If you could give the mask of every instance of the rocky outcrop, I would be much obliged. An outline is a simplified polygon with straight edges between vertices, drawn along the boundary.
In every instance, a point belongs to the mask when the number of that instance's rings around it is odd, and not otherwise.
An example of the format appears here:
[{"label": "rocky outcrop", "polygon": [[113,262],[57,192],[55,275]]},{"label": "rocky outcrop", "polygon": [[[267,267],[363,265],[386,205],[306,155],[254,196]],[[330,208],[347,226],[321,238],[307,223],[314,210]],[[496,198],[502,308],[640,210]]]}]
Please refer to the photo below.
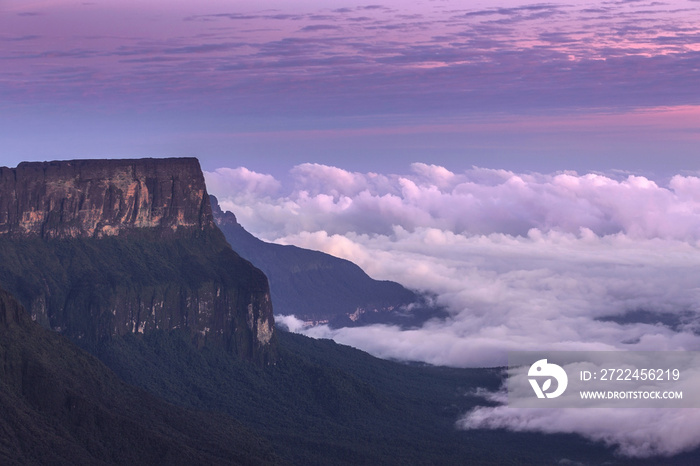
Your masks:
[{"label": "rocky outcrop", "polygon": [[103,237],[126,233],[134,229],[157,228],[164,234],[175,232],[179,229],[202,229],[212,226],[212,218],[204,180],[198,161],[193,158],[174,159],[108,160],[83,160],[34,163],[22,163],[16,168],[0,168],[0,234],[8,234],[14,237],[38,236],[45,238]]},{"label": "rocky outcrop", "polygon": [[0,168],[0,284],[14,294],[39,324],[64,334],[89,351],[97,351],[102,343],[117,335],[177,330],[189,332],[198,345],[220,345],[244,358],[267,364],[275,362],[276,343],[269,287],[265,275],[233,251],[214,222],[202,172],[197,159],[145,159],[141,160],[90,160],[21,164],[15,169]]}]

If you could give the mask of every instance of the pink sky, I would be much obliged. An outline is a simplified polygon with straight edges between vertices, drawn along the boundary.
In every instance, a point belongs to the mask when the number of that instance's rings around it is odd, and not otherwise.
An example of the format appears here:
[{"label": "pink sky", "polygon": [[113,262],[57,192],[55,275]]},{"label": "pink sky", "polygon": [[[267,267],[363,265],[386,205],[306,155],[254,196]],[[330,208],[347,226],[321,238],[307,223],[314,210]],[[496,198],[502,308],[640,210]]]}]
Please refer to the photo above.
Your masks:
[{"label": "pink sky", "polygon": [[[576,169],[698,170],[695,154],[684,141],[697,141],[696,106],[700,104],[700,2],[689,0],[666,2],[628,1],[557,3],[443,1],[415,3],[395,0],[373,4],[339,1],[274,2],[182,1],[4,1],[0,7],[0,118],[4,122],[8,164],[16,159],[130,155],[198,155],[205,163],[223,165],[227,158],[249,156],[270,167],[286,157],[291,164],[312,160],[327,163],[350,158],[369,167],[379,159],[404,166],[413,161],[435,161],[457,168],[474,164],[547,170],[565,169],[568,161]],[[603,140],[618,135],[606,145],[581,147],[580,134],[598,129]],[[241,153],[197,136],[208,134],[240,148]],[[347,134],[369,135],[371,139],[348,144]],[[640,146],[639,135],[665,142]],[[26,137],[38,129],[46,136],[40,142]]]}]

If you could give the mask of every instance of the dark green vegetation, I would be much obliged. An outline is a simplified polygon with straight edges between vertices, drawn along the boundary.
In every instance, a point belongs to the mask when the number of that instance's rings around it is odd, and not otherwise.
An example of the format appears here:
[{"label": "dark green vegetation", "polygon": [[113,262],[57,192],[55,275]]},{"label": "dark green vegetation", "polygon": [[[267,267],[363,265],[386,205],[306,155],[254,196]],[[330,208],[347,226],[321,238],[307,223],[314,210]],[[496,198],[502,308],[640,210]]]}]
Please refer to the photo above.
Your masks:
[{"label": "dark green vegetation", "polygon": [[[0,465],[50,464],[123,464],[127,465],[308,464],[563,464],[564,458],[589,464],[625,464],[606,449],[570,435],[515,434],[503,431],[456,431],[454,421],[464,412],[483,401],[471,394],[476,387],[495,389],[501,381],[498,369],[457,369],[400,364],[376,359],[363,352],[327,341],[280,332],[280,360],[276,366],[261,367],[232,355],[219,347],[196,348],[185,331],[156,331],[146,335],[127,335],[104,342],[99,355],[123,379],[146,390],[127,385],[101,362],[59,335],[31,322],[25,310],[11,297],[0,290]],[[632,464],[694,464],[692,453],[670,461],[628,462]]]},{"label": "dark green vegetation", "polygon": [[158,332],[147,335],[129,335],[112,341],[100,352],[100,358],[125,380],[176,404],[229,414],[260,435],[268,438],[279,456],[292,464],[555,464],[564,458],[591,464],[622,464],[609,450],[572,435],[519,434],[502,431],[458,431],[454,422],[471,408],[486,401],[472,394],[477,387],[496,389],[502,380],[497,369],[460,369],[400,364],[375,358],[363,352],[326,340],[316,340],[280,331],[280,357],[277,365],[259,368],[213,348],[197,351],[182,334]]},{"label": "dark green vegetation", "polygon": [[446,317],[446,311],[428,303],[429,299],[405,288],[396,282],[375,280],[370,277],[356,264],[324,253],[288,245],[281,245],[264,242],[248,232],[238,223],[234,214],[220,210],[216,197],[210,195],[210,201],[215,221],[234,250],[264,272],[269,279],[275,314],[294,315],[303,320],[324,321],[335,327],[388,323],[409,327],[418,325],[433,317]]},{"label": "dark green vegetation", "polygon": [[[147,230],[135,231],[127,237],[81,238],[46,240],[39,238],[12,239],[0,236],[0,285],[12,293],[31,313],[33,318],[46,327],[57,330],[84,348],[94,352],[99,344],[115,335],[164,329],[187,328],[198,345],[215,344],[243,357],[264,363],[275,359],[274,336],[269,345],[262,345],[257,336],[272,318],[266,276],[232,251],[219,230],[213,227],[202,231],[187,232],[170,238],[160,238],[157,232]],[[247,305],[256,303],[254,311]]]},{"label": "dark green vegetation", "polygon": [[170,465],[275,463],[276,459],[269,444],[227,416],[204,413],[171,405],[143,391],[126,384],[96,358],[81,350],[65,338],[32,322],[24,309],[5,291],[0,290],[0,465],[48,465],[166,464]]}]

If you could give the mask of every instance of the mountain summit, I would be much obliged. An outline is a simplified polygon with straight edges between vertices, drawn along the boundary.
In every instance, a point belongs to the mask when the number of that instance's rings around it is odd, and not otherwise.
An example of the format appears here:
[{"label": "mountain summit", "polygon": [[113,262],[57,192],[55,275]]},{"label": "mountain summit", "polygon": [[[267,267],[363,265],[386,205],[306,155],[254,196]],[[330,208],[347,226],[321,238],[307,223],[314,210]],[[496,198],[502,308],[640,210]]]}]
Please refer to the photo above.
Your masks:
[{"label": "mountain summit", "polygon": [[181,229],[202,230],[212,226],[213,222],[204,180],[198,161],[193,158],[173,159],[107,160],[86,160],[20,163],[17,168],[0,168],[0,233],[16,237],[39,236],[46,239],[54,238],[101,237],[122,234],[136,229],[151,228],[159,229],[161,234],[176,232]]},{"label": "mountain summit", "polygon": [[177,159],[103,160],[83,160],[20,164],[17,168],[0,168],[0,284],[20,300],[35,321],[67,336],[87,350],[96,351],[101,344],[115,335],[177,330],[188,332],[197,345],[219,345],[236,354],[263,364],[274,362],[276,349],[271,300],[266,276],[233,251],[214,222],[202,172],[198,161],[193,158]]}]

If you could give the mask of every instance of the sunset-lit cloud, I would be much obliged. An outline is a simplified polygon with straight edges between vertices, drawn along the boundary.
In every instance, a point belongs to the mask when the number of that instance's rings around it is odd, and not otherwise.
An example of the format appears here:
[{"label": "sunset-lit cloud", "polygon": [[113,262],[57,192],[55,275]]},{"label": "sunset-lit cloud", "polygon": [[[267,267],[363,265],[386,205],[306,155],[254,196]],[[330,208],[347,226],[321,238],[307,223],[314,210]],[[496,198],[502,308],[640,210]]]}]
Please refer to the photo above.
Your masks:
[{"label": "sunset-lit cloud", "polygon": [[[246,169],[222,169],[205,174],[210,188],[225,210],[233,211],[243,226],[263,239],[322,251],[351,260],[376,278],[395,280],[411,288],[433,294],[451,313],[449,320],[430,322],[420,329],[408,330],[388,326],[336,329],[321,326],[307,331],[311,335],[329,337],[367,350],[379,356],[461,366],[503,365],[507,350],[573,350],[596,349],[661,350],[700,349],[698,308],[700,282],[692,271],[700,265],[700,177],[676,175],[665,186],[641,176],[565,172],[552,174],[524,173],[476,168],[458,174],[436,165],[414,164],[411,174],[360,173],[316,164],[295,166],[287,183]],[[677,325],[669,327],[653,320],[619,323],[617,319],[639,312],[673,316]]]},{"label": "sunset-lit cloud", "polygon": [[[526,237],[534,229],[546,233],[551,231],[579,235],[584,229],[602,237],[621,234],[637,239],[652,240],[656,238],[689,241],[700,241],[700,183],[694,175],[677,175],[669,179],[666,186],[642,176],[620,173],[614,174],[562,172],[553,174],[525,173],[473,167],[469,170],[455,173],[441,166],[421,163],[413,163],[409,174],[389,174],[352,172],[338,167],[307,163],[296,166],[290,172],[289,191],[282,197],[270,197],[270,189],[250,189],[263,179],[278,191],[282,185],[272,177],[245,169],[220,169],[207,175],[212,189],[220,193],[225,205],[233,211],[240,207],[255,207],[253,215],[241,217],[243,224],[270,240],[282,235],[321,230],[331,234],[391,235],[397,226],[411,232],[421,228],[435,228],[462,235],[486,235],[497,233]],[[267,212],[279,204],[295,206],[285,212]]]}]

